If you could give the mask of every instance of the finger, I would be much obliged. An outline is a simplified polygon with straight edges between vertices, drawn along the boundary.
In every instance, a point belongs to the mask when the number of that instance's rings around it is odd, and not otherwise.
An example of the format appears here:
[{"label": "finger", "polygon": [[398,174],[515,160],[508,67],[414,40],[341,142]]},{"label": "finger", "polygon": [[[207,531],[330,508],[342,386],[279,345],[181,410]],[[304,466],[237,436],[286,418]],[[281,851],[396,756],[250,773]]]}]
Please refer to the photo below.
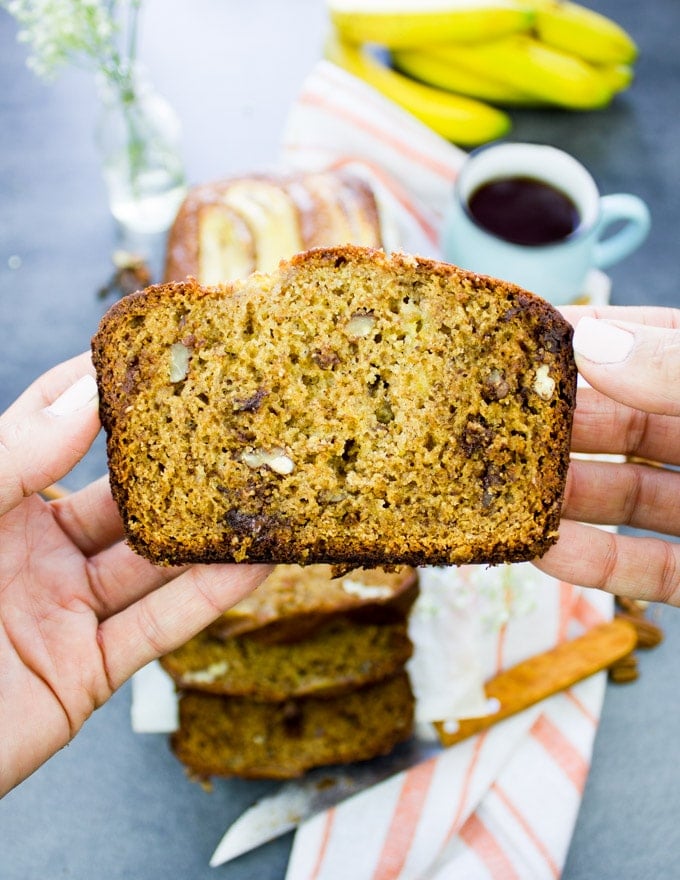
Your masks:
[{"label": "finger", "polygon": [[597,319],[629,322],[669,329],[680,329],[680,310],[666,307],[635,306],[564,306],[559,309],[564,317],[575,327],[581,318],[586,316]]},{"label": "finger", "polygon": [[540,570],[557,579],[583,586],[601,589],[617,595],[680,606],[680,545],[656,538],[636,537],[615,534],[594,526],[562,520],[559,540],[542,558],[534,563]]},{"label": "finger", "polygon": [[207,626],[223,612],[250,593],[271,572],[271,567],[264,565],[200,565],[192,567],[183,574],[102,623],[99,628],[99,641],[103,654],[111,687],[115,689],[141,667],[181,645]]},{"label": "finger", "polygon": [[676,329],[660,328],[616,320],[606,320],[585,316],[576,323],[573,342],[578,369],[588,383],[619,402],[646,412],[676,416],[680,415],[680,332]]},{"label": "finger", "polygon": [[94,600],[92,607],[99,619],[103,620],[123,610],[149,593],[176,578],[189,569],[188,565],[171,567],[155,565],[137,554],[125,543],[119,542],[86,560],[86,571],[90,590]]},{"label": "finger", "polygon": [[95,372],[90,352],[85,352],[54,367],[36,379],[6,411],[3,417],[11,421],[17,421],[25,417],[29,414],[47,406],[69,387],[86,374],[94,376]]},{"label": "finger", "polygon": [[600,461],[572,461],[568,474],[563,514],[566,518],[596,524],[623,525],[680,537],[680,510],[677,503],[680,492],[680,473],[663,468],[630,463],[616,463]]},{"label": "finger", "polygon": [[131,550],[129,546],[121,541],[124,534],[123,524],[116,504],[111,494],[107,475],[79,491],[51,503],[50,510],[62,530],[86,557],[86,575],[92,599],[92,608],[100,621],[122,610],[148,593],[183,573],[189,566],[156,566]]},{"label": "finger", "polygon": [[88,450],[100,428],[98,413],[97,386],[94,378],[88,372],[66,389],[46,407],[22,414],[22,406],[9,419],[6,413],[0,420],[0,516],[16,507],[24,497],[40,491],[60,479],[72,469]]},{"label": "finger", "polygon": [[619,403],[592,388],[579,388],[572,432],[572,451],[583,453],[605,453],[635,456],[669,464],[680,464],[680,418],[646,413]]},{"label": "finger", "polygon": [[91,556],[116,543],[123,537],[124,531],[123,524],[116,504],[111,494],[108,476],[104,476],[81,490],[64,496],[50,503],[50,510],[62,530],[84,555]]}]

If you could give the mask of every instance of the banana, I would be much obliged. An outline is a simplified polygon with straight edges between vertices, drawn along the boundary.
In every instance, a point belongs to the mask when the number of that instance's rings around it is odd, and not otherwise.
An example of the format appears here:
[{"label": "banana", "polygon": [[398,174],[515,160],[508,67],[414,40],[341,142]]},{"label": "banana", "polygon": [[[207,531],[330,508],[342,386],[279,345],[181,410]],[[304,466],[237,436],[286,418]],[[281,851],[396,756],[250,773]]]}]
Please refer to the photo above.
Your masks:
[{"label": "banana", "polygon": [[426,49],[410,49],[396,50],[391,53],[395,68],[413,78],[432,86],[484,101],[505,106],[532,106],[538,102],[535,98],[500,79],[493,79],[480,72],[472,72],[455,63],[455,52],[433,46]]},{"label": "banana", "polygon": [[595,68],[602,77],[614,93],[622,92],[631,86],[634,76],[633,68],[631,65],[619,64],[609,64],[607,65],[594,65]]},{"label": "banana", "polygon": [[571,109],[585,110],[596,109],[606,106],[613,96],[613,91],[605,79],[593,66],[578,58],[548,46],[529,36],[519,34],[508,37],[471,46],[450,45],[437,49],[441,58],[448,58],[455,64],[473,74],[499,80],[539,101]]},{"label": "banana", "polygon": [[344,41],[357,44],[377,43],[390,48],[421,46],[451,41],[467,43],[493,39],[515,32],[528,30],[533,23],[534,14],[531,8],[513,0],[421,0],[347,0],[328,0],[328,9],[331,21]]},{"label": "banana", "polygon": [[505,113],[484,103],[415,82],[393,70],[363,49],[342,40],[334,34],[328,41],[325,48],[326,58],[374,87],[386,97],[401,106],[444,138],[464,147],[472,147],[504,136],[510,130],[510,119]]},{"label": "banana", "polygon": [[616,22],[604,15],[570,0],[528,0],[535,12],[534,28],[537,36],[542,42],[595,64],[605,65],[632,64],[637,56],[637,47],[631,36]]},{"label": "banana", "polygon": [[[515,87],[499,78],[494,79],[480,71],[472,72],[456,63],[456,51],[444,46],[427,48],[423,50],[411,49],[396,50],[391,53],[393,64],[397,70],[419,81],[431,86],[505,107],[532,108],[555,104],[554,100],[538,97]],[[591,74],[600,78],[605,87],[613,94],[623,91],[631,85],[633,78],[632,65],[592,65]]]}]

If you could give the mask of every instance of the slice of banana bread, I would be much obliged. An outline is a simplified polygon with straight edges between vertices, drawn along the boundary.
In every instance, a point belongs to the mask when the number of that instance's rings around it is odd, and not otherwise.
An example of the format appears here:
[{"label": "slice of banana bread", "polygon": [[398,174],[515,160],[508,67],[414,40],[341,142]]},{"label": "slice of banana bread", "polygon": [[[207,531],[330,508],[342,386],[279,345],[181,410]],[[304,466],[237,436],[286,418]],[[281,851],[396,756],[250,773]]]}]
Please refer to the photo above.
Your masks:
[{"label": "slice of banana bread", "polygon": [[232,697],[224,697],[189,691],[180,698],[180,728],[171,738],[172,747],[179,760],[198,777],[225,776],[278,779],[293,778],[314,767],[366,760],[388,753],[400,742],[405,741],[412,734],[414,702],[408,677],[404,672],[378,683],[331,699],[310,697],[281,703],[263,703]]},{"label": "slice of banana bread", "polygon": [[328,565],[278,565],[267,579],[252,593],[220,616],[209,628],[211,637],[222,640],[249,632],[261,642],[276,643],[299,640],[334,618],[338,617],[358,623],[404,623],[419,589],[416,569],[403,566],[389,572],[380,569],[356,570],[338,578],[332,578],[332,567]]},{"label": "slice of banana bread", "polygon": [[330,621],[299,641],[278,643],[262,642],[253,633],[221,640],[204,631],[161,660],[163,667],[181,688],[237,696],[246,696],[258,701],[282,702],[291,698],[310,695],[326,696],[339,694],[394,675],[410,658],[412,651],[406,624],[358,624],[350,620],[339,618]]},{"label": "slice of banana bread", "polygon": [[92,344],[100,391],[100,414],[107,433],[111,485],[132,547],[155,562],[168,563],[221,560],[362,566],[486,563],[524,560],[539,556],[556,540],[568,461],[576,379],[570,326],[550,304],[512,285],[426,259],[356,247],[311,250],[281,264],[278,271],[213,289],[192,282],[160,285],[118,301],[104,317]]}]

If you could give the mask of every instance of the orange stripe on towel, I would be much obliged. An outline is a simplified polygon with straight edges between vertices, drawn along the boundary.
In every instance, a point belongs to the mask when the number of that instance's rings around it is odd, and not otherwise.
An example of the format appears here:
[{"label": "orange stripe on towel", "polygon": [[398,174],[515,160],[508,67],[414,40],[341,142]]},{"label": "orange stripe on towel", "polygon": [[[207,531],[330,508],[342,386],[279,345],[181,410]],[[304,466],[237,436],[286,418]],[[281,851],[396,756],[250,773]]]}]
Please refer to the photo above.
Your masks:
[{"label": "orange stripe on towel", "polygon": [[507,632],[508,626],[505,622],[500,628],[498,635],[498,640],[496,649],[495,670],[496,674],[500,673],[503,669],[503,659],[506,641]]},{"label": "orange stripe on towel", "polygon": [[399,875],[408,856],[424,802],[427,798],[433,774],[436,768],[436,758],[414,766],[406,775],[383,846],[378,862],[378,866],[373,876],[375,880],[392,880]]},{"label": "orange stripe on towel", "polygon": [[316,862],[310,875],[310,880],[317,880],[321,871],[326,852],[331,835],[333,825],[336,813],[335,808],[332,807],[327,810]]},{"label": "orange stripe on towel", "polygon": [[600,610],[592,605],[587,599],[586,594],[582,593],[576,601],[573,608],[573,616],[586,630],[605,622],[606,618]]},{"label": "orange stripe on towel", "polygon": [[569,625],[571,621],[576,589],[572,584],[562,581],[559,584],[559,615],[558,622],[557,643],[560,644],[567,640],[569,631]]},{"label": "orange stripe on towel", "polygon": [[520,813],[517,807],[510,799],[507,793],[495,782],[492,789],[521,828],[525,834],[545,861],[553,877],[559,878],[561,871],[560,867],[556,864],[545,844],[533,829],[523,814]]},{"label": "orange stripe on towel", "polygon": [[598,724],[598,717],[579,699],[571,688],[565,691],[565,697],[580,711],[583,716],[595,726]]},{"label": "orange stripe on towel", "polygon": [[459,832],[459,837],[469,847],[485,865],[494,878],[502,878],[502,880],[520,880],[519,876],[515,870],[510,860],[498,841],[474,812],[468,819]]},{"label": "orange stripe on towel", "polygon": [[359,128],[376,140],[381,142],[402,156],[417,163],[422,167],[443,178],[444,181],[451,183],[456,179],[456,172],[446,165],[433,160],[430,156],[412,148],[404,141],[390,135],[383,129],[368,122],[363,116],[353,113],[342,107],[333,104],[323,97],[310,92],[303,92],[299,98],[299,103],[314,107],[318,107],[329,112],[334,117],[341,117],[355,128]]},{"label": "orange stripe on towel", "polygon": [[[334,115],[341,116],[355,126],[370,134],[383,143],[388,145],[404,156],[443,178],[451,184],[457,176],[457,171],[447,164],[436,160],[429,154],[414,147],[404,139],[388,134],[385,129],[368,122],[365,116],[350,111],[333,103],[323,96],[310,90],[304,90],[299,99],[304,103],[331,109]],[[358,106],[365,105],[367,100],[367,94],[362,85],[361,91],[358,95]],[[333,87],[337,88],[337,84],[326,76],[326,82],[331,82]],[[384,110],[381,105],[375,109],[376,114]],[[346,82],[343,87],[346,91],[350,90]]]},{"label": "orange stripe on towel", "polygon": [[569,740],[565,736],[560,729],[553,724],[546,716],[542,714],[531,728],[531,735],[545,750],[557,764],[579,792],[583,791],[589,768],[588,763]]},{"label": "orange stripe on towel", "polygon": [[458,806],[445,841],[446,845],[458,832],[460,823],[468,797],[472,778],[475,770],[479,761],[483,745],[486,741],[488,731],[480,734],[475,745],[473,754],[468,765],[460,792]]}]

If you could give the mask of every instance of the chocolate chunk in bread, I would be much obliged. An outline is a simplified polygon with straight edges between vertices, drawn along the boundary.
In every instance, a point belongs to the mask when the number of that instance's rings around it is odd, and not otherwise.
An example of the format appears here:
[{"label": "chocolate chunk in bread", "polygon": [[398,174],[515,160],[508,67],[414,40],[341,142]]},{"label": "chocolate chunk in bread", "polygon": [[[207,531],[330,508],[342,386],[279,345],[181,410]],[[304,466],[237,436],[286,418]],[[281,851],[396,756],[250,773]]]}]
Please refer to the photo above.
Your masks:
[{"label": "chocolate chunk in bread", "polygon": [[570,326],[550,304],[512,285],[426,259],[355,247],[310,250],[282,263],[278,270],[212,289],[192,281],[156,286],[117,302],[104,317],[92,345],[100,392],[100,414],[107,434],[111,486],[132,548],[158,563],[225,561],[376,566],[511,562],[539,557],[556,540],[567,470],[576,380]]}]

